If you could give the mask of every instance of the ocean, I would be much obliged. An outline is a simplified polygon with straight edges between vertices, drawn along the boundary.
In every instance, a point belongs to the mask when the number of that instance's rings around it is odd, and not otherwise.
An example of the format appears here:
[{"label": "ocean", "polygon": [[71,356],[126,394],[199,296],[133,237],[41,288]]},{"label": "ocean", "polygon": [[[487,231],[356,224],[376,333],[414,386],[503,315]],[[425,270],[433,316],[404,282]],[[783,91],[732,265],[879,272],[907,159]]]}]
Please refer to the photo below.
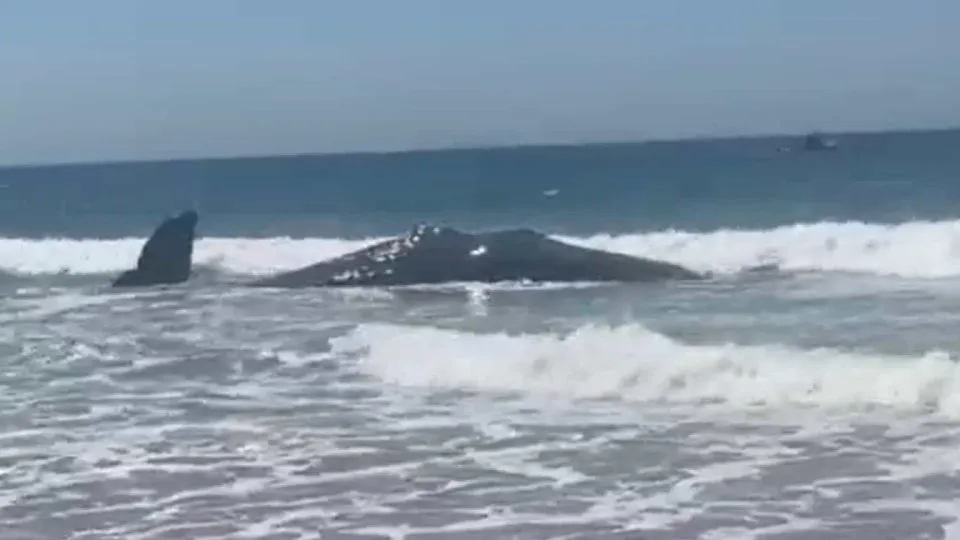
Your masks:
[{"label": "ocean", "polygon": [[[800,152],[792,137],[2,168],[0,174],[0,537],[5,540],[318,539],[960,539],[960,131],[840,135],[838,152]],[[281,291],[240,287],[245,280],[329,258],[407,229],[420,221],[473,229],[532,227],[573,243],[666,260],[716,275],[705,282],[654,284],[455,284],[428,287]],[[130,291],[109,289],[110,279],[133,265],[145,238],[162,218],[188,208],[201,212],[193,278],[187,285]],[[745,275],[738,270],[773,262],[781,272]]]}]

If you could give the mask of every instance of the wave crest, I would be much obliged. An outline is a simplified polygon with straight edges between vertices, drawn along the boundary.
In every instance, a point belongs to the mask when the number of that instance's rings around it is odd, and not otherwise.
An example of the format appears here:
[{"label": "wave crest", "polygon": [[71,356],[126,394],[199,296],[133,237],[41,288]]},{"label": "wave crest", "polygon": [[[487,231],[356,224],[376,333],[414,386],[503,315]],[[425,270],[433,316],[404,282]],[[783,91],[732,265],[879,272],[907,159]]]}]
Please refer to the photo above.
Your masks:
[{"label": "wave crest", "polygon": [[613,327],[585,325],[566,335],[544,334],[480,334],[428,327],[414,327],[385,324],[365,324],[333,342],[333,353],[356,356],[361,371],[393,385],[553,395],[574,398],[614,398],[700,407],[710,403],[726,407],[775,407],[789,405],[825,407],[860,407],[931,408],[948,414],[960,414],[960,365],[944,353],[935,351],[919,357],[870,355],[831,349],[806,350],[784,345],[689,345],[635,324]]},{"label": "wave crest", "polygon": [[[672,230],[645,233],[557,238],[579,245],[669,261],[702,271],[733,272],[761,264],[778,263],[782,269],[800,271],[843,271],[907,277],[930,278],[960,276],[960,221],[917,221],[897,224],[875,224],[855,222],[825,222],[793,225],[761,230],[724,229],[707,232]],[[0,271],[19,275],[115,273],[133,266],[144,238],[107,239],[43,239],[0,238]],[[258,239],[213,237],[198,239],[194,259],[199,266],[211,266],[239,275],[261,275],[302,266],[345,253],[381,239],[297,238],[282,237]]]}]

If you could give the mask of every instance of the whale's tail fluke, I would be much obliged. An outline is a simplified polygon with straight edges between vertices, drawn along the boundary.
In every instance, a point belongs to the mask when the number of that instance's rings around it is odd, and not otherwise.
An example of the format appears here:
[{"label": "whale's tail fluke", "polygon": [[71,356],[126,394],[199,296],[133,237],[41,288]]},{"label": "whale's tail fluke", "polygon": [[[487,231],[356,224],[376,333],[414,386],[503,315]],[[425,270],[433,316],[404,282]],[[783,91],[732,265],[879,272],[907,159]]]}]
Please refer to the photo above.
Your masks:
[{"label": "whale's tail fluke", "polygon": [[113,284],[114,287],[132,287],[182,283],[190,278],[192,263],[192,257],[197,225],[199,217],[195,210],[188,210],[175,217],[167,219],[157,227],[142,249],[135,269],[129,270],[120,275]]}]

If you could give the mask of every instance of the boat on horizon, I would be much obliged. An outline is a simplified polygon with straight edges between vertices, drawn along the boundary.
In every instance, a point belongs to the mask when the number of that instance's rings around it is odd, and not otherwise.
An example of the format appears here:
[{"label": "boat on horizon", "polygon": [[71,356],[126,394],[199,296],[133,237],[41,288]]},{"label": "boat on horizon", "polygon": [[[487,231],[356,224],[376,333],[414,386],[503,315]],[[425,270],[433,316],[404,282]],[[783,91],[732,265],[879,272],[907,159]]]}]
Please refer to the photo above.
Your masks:
[{"label": "boat on horizon", "polygon": [[827,138],[821,133],[817,132],[807,134],[804,140],[803,150],[807,151],[830,151],[837,150],[838,144],[836,140]]}]

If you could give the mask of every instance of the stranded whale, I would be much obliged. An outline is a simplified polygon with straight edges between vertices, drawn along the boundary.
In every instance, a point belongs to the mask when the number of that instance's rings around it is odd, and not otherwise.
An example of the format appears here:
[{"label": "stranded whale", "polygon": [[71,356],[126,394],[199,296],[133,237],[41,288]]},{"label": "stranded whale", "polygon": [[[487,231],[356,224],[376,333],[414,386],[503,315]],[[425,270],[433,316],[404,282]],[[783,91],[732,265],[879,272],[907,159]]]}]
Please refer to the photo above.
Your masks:
[{"label": "stranded whale", "polygon": [[165,219],[156,229],[143,246],[135,268],[122,273],[113,283],[113,287],[138,287],[165,284],[178,284],[188,280],[191,273],[192,257],[198,219],[197,212],[190,210],[182,213],[178,216]]},{"label": "stranded whale", "polygon": [[[676,264],[571,245],[529,229],[515,229],[476,233],[469,233],[446,227],[421,224],[404,235],[337,257],[291,271],[282,272],[253,282],[247,286],[280,288],[386,286],[472,282],[528,281],[538,282],[650,282],[670,280],[697,280],[709,277]],[[117,287],[181,283],[189,278],[198,215],[193,210],[164,221],[145,244],[136,268],[121,275],[113,284]]]},{"label": "stranded whale", "polygon": [[285,272],[254,282],[253,286],[294,288],[311,287],[411,285],[453,282],[491,282],[510,281],[559,282],[591,281],[596,282],[646,282],[667,280],[701,279],[705,276],[675,264],[575,246],[555,240],[542,233],[527,229],[505,230],[473,234],[446,227],[421,224],[404,235],[357,251],[296,270]]}]

